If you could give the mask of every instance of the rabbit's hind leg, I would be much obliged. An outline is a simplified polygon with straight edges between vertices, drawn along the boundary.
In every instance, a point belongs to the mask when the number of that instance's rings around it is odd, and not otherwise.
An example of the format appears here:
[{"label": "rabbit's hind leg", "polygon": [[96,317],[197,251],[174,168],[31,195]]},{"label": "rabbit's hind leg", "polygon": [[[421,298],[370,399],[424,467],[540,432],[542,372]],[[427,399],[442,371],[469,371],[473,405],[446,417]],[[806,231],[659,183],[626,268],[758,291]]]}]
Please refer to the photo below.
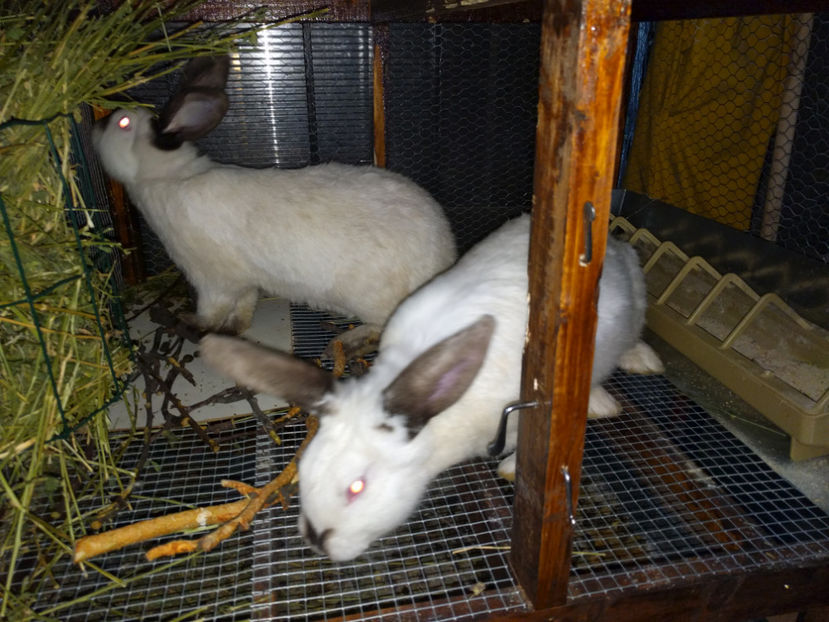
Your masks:
[{"label": "rabbit's hind leg", "polygon": [[660,374],[664,372],[664,366],[660,358],[654,350],[645,342],[640,340],[623,354],[619,361],[619,367],[624,371],[629,373],[644,374]]},{"label": "rabbit's hind leg", "polygon": [[258,299],[258,289],[254,287],[243,290],[235,296],[233,308],[223,323],[220,331],[229,334],[241,334],[250,327]]},{"label": "rabbit's hind leg", "polygon": [[241,334],[250,327],[259,292],[256,288],[228,291],[221,291],[212,288],[204,289],[198,289],[198,310],[195,320],[198,327],[203,330],[227,334]]}]

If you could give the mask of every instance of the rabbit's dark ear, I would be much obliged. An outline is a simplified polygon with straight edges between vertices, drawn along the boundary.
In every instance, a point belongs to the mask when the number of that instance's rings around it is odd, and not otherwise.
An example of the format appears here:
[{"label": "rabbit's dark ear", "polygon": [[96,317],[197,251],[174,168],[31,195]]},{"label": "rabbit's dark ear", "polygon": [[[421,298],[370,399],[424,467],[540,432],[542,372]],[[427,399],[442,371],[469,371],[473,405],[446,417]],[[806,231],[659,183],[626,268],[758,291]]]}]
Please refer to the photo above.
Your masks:
[{"label": "rabbit's dark ear", "polygon": [[257,392],[261,392],[280,397],[294,403],[307,410],[316,410],[316,414],[323,414],[317,407],[320,400],[334,388],[335,379],[332,374],[316,366],[287,354],[251,343],[241,338],[212,334],[208,334],[201,339],[200,346],[201,355],[212,368],[228,376],[238,383]]},{"label": "rabbit's dark ear", "polygon": [[179,90],[195,87],[217,89],[221,90],[225,87],[229,71],[230,57],[226,55],[215,57],[197,57],[190,60],[182,70],[182,77]]},{"label": "rabbit's dark ear", "polygon": [[157,128],[157,145],[162,148],[171,149],[177,148],[182,142],[199,138],[208,133],[220,123],[228,108],[228,100],[224,90],[228,75],[230,59],[227,55],[220,57],[201,57],[193,59],[184,67],[180,86],[177,92],[166,105],[159,118]]},{"label": "rabbit's dark ear", "polygon": [[412,361],[383,392],[383,405],[389,414],[406,416],[410,439],[432,418],[456,402],[471,385],[483,363],[496,323],[492,315],[483,315],[474,323],[436,344]]}]

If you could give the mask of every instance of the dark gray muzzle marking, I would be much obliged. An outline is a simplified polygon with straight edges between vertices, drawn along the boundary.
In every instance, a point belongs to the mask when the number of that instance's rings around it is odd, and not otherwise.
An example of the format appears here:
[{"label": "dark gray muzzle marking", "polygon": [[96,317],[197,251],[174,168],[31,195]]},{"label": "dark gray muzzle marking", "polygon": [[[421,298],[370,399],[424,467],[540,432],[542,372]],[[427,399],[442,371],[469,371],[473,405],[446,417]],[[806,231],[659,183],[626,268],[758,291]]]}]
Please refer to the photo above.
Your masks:
[{"label": "dark gray muzzle marking", "polygon": [[333,530],[330,528],[324,530],[319,534],[311,523],[307,518],[303,517],[305,532],[305,540],[314,551],[321,554],[327,555],[325,547],[325,542],[332,532]]}]

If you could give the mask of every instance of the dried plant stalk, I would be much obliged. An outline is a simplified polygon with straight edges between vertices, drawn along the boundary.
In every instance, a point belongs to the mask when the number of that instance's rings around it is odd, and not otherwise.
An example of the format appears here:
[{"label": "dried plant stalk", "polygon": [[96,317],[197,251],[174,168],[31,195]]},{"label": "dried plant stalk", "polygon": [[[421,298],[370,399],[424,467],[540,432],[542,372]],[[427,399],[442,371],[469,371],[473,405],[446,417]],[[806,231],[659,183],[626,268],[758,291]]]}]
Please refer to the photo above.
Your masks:
[{"label": "dried plant stalk", "polygon": [[104,554],[133,544],[181,531],[201,528],[226,522],[237,516],[250,503],[246,498],[238,501],[211,507],[188,510],[135,523],[109,531],[84,537],[76,541],[73,561],[80,563],[98,555]]},{"label": "dried plant stalk", "polygon": [[240,527],[247,530],[257,511],[281,502],[284,508],[288,503],[281,492],[297,478],[297,462],[305,448],[316,432],[318,425],[317,417],[309,416],[306,420],[307,434],[292,460],[278,476],[259,490],[244,483],[223,480],[222,485],[253,497],[231,503],[184,511],[143,521],[105,532],[81,538],[76,543],[73,561],[79,563],[99,555],[150,539],[177,532],[223,523],[217,530],[197,540],[176,540],[153,548],[146,554],[149,561],[163,557],[200,550],[209,551],[229,537]]}]

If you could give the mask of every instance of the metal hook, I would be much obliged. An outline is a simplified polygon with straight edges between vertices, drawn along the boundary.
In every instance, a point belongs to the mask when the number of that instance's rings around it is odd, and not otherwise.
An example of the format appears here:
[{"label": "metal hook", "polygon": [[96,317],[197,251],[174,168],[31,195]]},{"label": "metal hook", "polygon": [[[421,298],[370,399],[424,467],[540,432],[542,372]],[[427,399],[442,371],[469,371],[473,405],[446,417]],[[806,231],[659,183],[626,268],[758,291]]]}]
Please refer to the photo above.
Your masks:
[{"label": "metal hook", "polygon": [[495,439],[487,445],[487,450],[490,456],[496,456],[501,454],[504,449],[506,438],[506,429],[508,417],[513,411],[537,406],[539,402],[533,401],[531,402],[515,402],[508,405],[503,409]]},{"label": "metal hook", "polygon": [[566,495],[566,499],[569,522],[572,527],[575,527],[576,521],[574,513],[573,494],[572,483],[568,468],[565,464],[561,469],[564,479]]},{"label": "metal hook", "polygon": [[583,209],[584,229],[584,251],[579,258],[580,265],[585,266],[591,262],[592,258],[592,224],[596,217],[596,211],[594,205],[588,200],[584,205]]}]

